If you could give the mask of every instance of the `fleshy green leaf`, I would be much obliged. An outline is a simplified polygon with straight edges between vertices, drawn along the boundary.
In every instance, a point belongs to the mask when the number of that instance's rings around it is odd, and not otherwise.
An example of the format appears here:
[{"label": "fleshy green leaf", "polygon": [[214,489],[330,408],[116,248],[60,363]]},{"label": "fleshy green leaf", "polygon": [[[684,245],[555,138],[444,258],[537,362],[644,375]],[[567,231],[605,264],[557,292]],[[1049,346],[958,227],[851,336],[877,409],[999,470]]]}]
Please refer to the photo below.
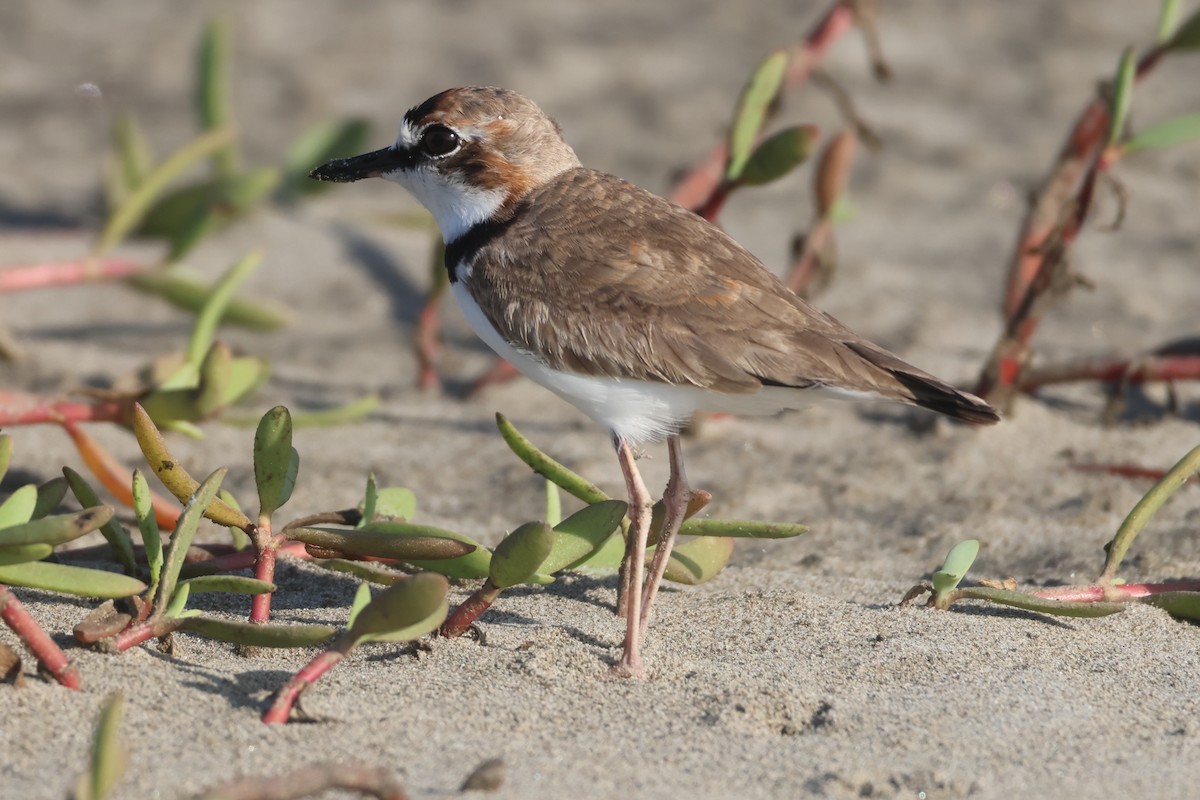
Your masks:
[{"label": "fleshy green leaf", "polygon": [[[196,491],[199,484],[186,470],[169,450],[161,434],[143,408],[135,402],[132,414],[132,426],[140,448],[148,464],[167,490],[182,502],[186,502]],[[218,499],[214,499],[204,516],[221,525],[240,528],[244,530],[251,524],[249,518],[239,510]]]},{"label": "fleshy green leaf", "polygon": [[[120,523],[110,515],[98,528],[110,546],[117,559],[129,575],[137,575],[138,567],[134,554],[132,541],[128,533]],[[84,509],[101,506],[98,495],[88,482],[78,473],[68,467],[63,467],[63,473],[73,493]]]},{"label": "fleshy green leaf", "polygon": [[805,161],[809,156],[818,135],[816,127],[806,125],[787,128],[771,136],[756,148],[745,165],[738,179],[740,183],[749,186],[764,185],[783,177]]},{"label": "fleshy green leaf", "polygon": [[1200,10],[1196,10],[1182,25],[1177,28],[1165,46],[1165,50],[1189,50],[1200,49]]},{"label": "fleshy green leaf", "polygon": [[1169,148],[1200,139],[1200,112],[1170,119],[1145,129],[1126,142],[1123,148],[1126,154],[1142,150]]},{"label": "fleshy green leaf", "polygon": [[738,180],[750,158],[754,143],[766,120],[769,108],[779,94],[789,62],[786,50],[778,49],[768,55],[766,59],[757,66],[742,92],[728,134],[728,158],[725,177],[730,181]]},{"label": "fleshy green leaf", "polygon": [[444,621],[448,613],[447,589],[448,583],[444,577],[431,573],[419,573],[380,592],[357,616],[349,634],[359,641],[382,641],[397,642],[413,640],[433,631]]},{"label": "fleshy green leaf", "polygon": [[373,473],[369,473],[363,501],[359,504],[358,508],[361,514],[361,519],[356,527],[360,528],[369,523],[375,520],[378,497],[378,490],[376,480]]},{"label": "fleshy green leaf", "polygon": [[544,574],[552,575],[565,569],[570,569],[578,563],[587,559],[601,547],[617,530],[627,510],[627,503],[616,500],[606,500],[586,506],[554,527],[555,535],[552,549],[539,570]]},{"label": "fleshy green leaf", "polygon": [[46,544],[54,546],[76,539],[99,528],[113,518],[115,511],[111,505],[97,505],[75,513],[49,516],[19,525],[0,529],[0,546],[10,546],[32,544]]},{"label": "fleshy green leaf", "polygon": [[504,589],[527,582],[539,570],[554,545],[554,532],[545,522],[529,522],[520,526],[499,542],[492,554],[489,576],[496,588]]},{"label": "fleshy green leaf", "polygon": [[[128,284],[144,292],[161,297],[174,306],[195,313],[205,306],[214,291],[213,287],[191,275],[182,267],[174,266],[169,269],[139,272],[125,279]],[[277,330],[289,323],[288,315],[282,310],[269,304],[233,298],[225,308],[220,320],[222,324],[236,325],[263,331]]]},{"label": "fleshy green leaf", "polygon": [[1124,610],[1126,604],[1117,602],[1096,602],[1092,603],[1059,601],[1041,598],[1015,591],[988,587],[966,587],[955,591],[955,598],[981,599],[1000,604],[1037,612],[1059,616],[1076,617],[1096,617],[1109,615]]},{"label": "fleshy green leaf", "polygon": [[254,250],[235,263],[217,282],[196,319],[189,342],[186,361],[198,370],[203,359],[211,346],[217,327],[235,291],[258,267],[262,260],[262,251]]},{"label": "fleshy green leaf", "polygon": [[10,464],[13,451],[13,442],[11,437],[7,434],[0,433],[0,479],[2,479],[6,473]]},{"label": "fleshy green leaf", "polygon": [[273,408],[263,416],[256,432],[254,443],[254,463],[255,479],[260,502],[260,525],[269,519],[274,512],[288,501],[294,488],[299,466],[299,454],[292,445],[292,427],[290,414],[287,408],[281,405]]},{"label": "fleshy green leaf", "polygon": [[65,497],[68,485],[64,476],[58,476],[47,481],[39,486],[37,500],[31,519],[38,519],[43,518],[59,507]]},{"label": "fleshy green leaf", "polygon": [[587,503],[596,503],[610,498],[594,484],[566,467],[537,448],[501,414],[497,413],[496,418],[497,425],[503,438],[516,455],[537,473],[547,479],[552,481],[570,494]]},{"label": "fleshy green leaf", "polygon": [[168,184],[198,161],[209,156],[232,141],[235,133],[231,128],[225,127],[204,133],[181,148],[152,170],[109,217],[108,221],[92,249],[93,256],[103,255],[134,229],[141,221],[152,204],[161,194]]},{"label": "fleshy green leaf", "polygon": [[1126,48],[1123,52],[1113,82],[1108,136],[1107,143],[1111,147],[1116,145],[1127,125],[1132,99],[1135,76],[1136,64],[1133,48]]},{"label": "fleshy green leaf", "polygon": [[180,570],[204,512],[213,501],[227,472],[226,468],[219,468],[207,477],[196,489],[193,495],[187,499],[164,555],[164,561],[157,592],[154,599],[154,613],[163,614],[175,592]]},{"label": "fleshy green leaf", "polygon": [[703,537],[685,541],[673,548],[664,573],[664,579],[687,585],[698,585],[712,579],[723,569],[732,553],[735,540],[731,538],[715,537]]},{"label": "fleshy green leaf", "polygon": [[331,639],[337,632],[337,628],[328,625],[310,624],[284,625],[264,624],[225,620],[207,616],[189,617],[182,622],[180,629],[192,632],[211,639],[250,646],[278,648],[310,647],[319,645]]},{"label": "fleshy green leaf", "polygon": [[135,515],[141,536],[149,569],[151,587],[156,587],[161,573],[163,558],[161,535],[152,505],[151,492],[147,481],[140,469],[133,472],[132,481],[132,496]]},{"label": "fleshy green leaf", "polygon": [[1143,602],[1160,608],[1175,617],[1193,620],[1200,620],[1200,592],[1190,591],[1178,591],[1155,594],[1143,598]]},{"label": "fleshy green leaf", "polygon": [[[230,123],[232,117],[229,90],[231,36],[228,21],[222,18],[217,18],[210,21],[205,30],[198,53],[197,86],[197,104],[201,123],[204,128],[210,130],[219,128]],[[214,162],[221,175],[231,175],[237,168],[237,158],[232,145],[228,145],[213,153]]]},{"label": "fleshy green leaf", "polygon": [[100,712],[93,739],[89,771],[79,779],[79,788],[85,792],[76,792],[80,800],[105,800],[128,767],[129,753],[119,738],[124,702],[123,694],[118,691],[110,694]]},{"label": "fleshy green leaf", "polygon": [[979,551],[979,540],[969,539],[956,544],[949,552],[941,567],[932,575],[932,584],[936,595],[942,595],[956,588],[973,563]]},{"label": "fleshy green leaf", "polygon": [[348,629],[353,627],[358,616],[371,600],[371,590],[368,584],[364,583],[359,585],[351,606],[347,626]]},{"label": "fleshy green leaf", "polygon": [[414,519],[416,512],[416,496],[410,489],[399,487],[386,487],[376,491],[373,517],[368,519],[364,510],[363,522],[368,524],[377,517],[387,520],[410,522]]},{"label": "fleshy green leaf", "polygon": [[38,588],[50,591],[86,597],[114,598],[132,596],[142,592],[148,587],[141,581],[124,574],[42,561],[0,566],[0,583]]},{"label": "fleshy green leaf", "polygon": [[288,531],[289,538],[330,551],[363,557],[387,558],[416,563],[428,560],[456,559],[471,553],[476,546],[461,535],[428,526],[415,526],[399,523],[389,523],[393,525],[404,525],[405,531],[382,529],[378,526],[390,524],[378,522],[366,528],[347,529],[316,527],[295,528]]},{"label": "fleshy green leaf", "polygon": [[771,539],[792,538],[808,532],[808,528],[801,524],[703,518],[693,518],[683,522],[679,530],[680,535]]},{"label": "fleshy green leaf", "polygon": [[546,497],[546,510],[545,521],[553,527],[558,525],[562,520],[562,516],[561,497],[559,489],[556,484],[548,480],[544,480],[544,486]]},{"label": "fleshy green leaf", "polygon": [[32,543],[21,545],[0,546],[0,566],[7,565],[25,563],[33,561],[39,561],[50,555],[54,549],[53,545],[42,543]]},{"label": "fleshy green leaf", "polygon": [[274,592],[277,587],[271,582],[242,576],[225,574],[215,574],[195,577],[180,582],[179,587],[188,586],[190,593],[228,593],[244,595],[254,595]]},{"label": "fleshy green leaf", "polygon": [[28,522],[32,518],[37,502],[38,491],[36,484],[28,484],[21,487],[11,494],[0,506],[0,529]]}]

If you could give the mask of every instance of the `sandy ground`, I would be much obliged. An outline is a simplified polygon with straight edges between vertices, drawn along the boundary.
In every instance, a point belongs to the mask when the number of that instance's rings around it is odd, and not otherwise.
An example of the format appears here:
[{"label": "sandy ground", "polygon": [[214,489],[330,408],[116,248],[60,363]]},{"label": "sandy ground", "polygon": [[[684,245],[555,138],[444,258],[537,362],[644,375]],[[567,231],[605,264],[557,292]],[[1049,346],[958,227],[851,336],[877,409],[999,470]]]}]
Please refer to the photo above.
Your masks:
[{"label": "sandy ground", "polygon": [[[812,533],[798,541],[738,545],[731,568],[706,587],[666,591],[648,644],[649,682],[598,681],[620,650],[614,579],[568,578],[547,589],[511,592],[485,620],[489,643],[443,642],[417,658],[391,645],[365,649],[320,682],[304,703],[319,723],[266,729],[257,721],[268,695],[310,656],[294,651],[242,658],[220,644],[185,636],[175,658],[144,647],[118,657],[72,649],[87,682],[79,695],[35,679],[25,691],[0,690],[0,798],[61,797],[84,762],[93,718],[108,692],[123,687],[129,699],[124,730],[134,756],[115,798],[184,797],[232,776],[273,775],[315,761],[355,759],[394,770],[416,797],[451,796],[477,762],[498,755],[508,767],[498,798],[731,797],[1033,797],[1062,792],[1188,797],[1200,778],[1196,629],[1146,607],[1098,621],[1067,621],[973,605],[948,614],[895,606],[957,540],[976,536],[984,546],[974,573],[1037,585],[1087,581],[1098,572],[1104,544],[1146,485],[1068,469],[1075,460],[1168,466],[1197,442],[1198,395],[1182,386],[1180,416],[1162,414],[1163,393],[1151,389],[1114,428],[1099,424],[1103,399],[1094,387],[1055,391],[991,430],[916,434],[905,409],[827,406],[774,419],[711,421],[686,446],[691,481],[714,492],[713,515],[806,522]],[[108,124],[117,109],[134,110],[161,153],[192,131],[191,54],[205,17],[225,9],[236,33],[234,98],[249,163],[273,163],[308,124],[355,113],[375,121],[374,146],[386,145],[402,110],[446,86],[491,82],[525,91],[559,119],[584,161],[659,190],[718,137],[745,73],[764,51],[803,33],[823,10],[818,3],[429,3],[90,3],[24,1],[0,8],[0,264],[69,259],[84,253],[99,221],[98,186]],[[858,163],[852,185],[854,216],[839,228],[842,272],[820,304],[866,335],[952,381],[971,382],[997,333],[1000,284],[1025,193],[1044,169],[1078,109],[1123,48],[1153,36],[1153,12],[1121,2],[953,4],[887,2],[882,37],[897,78],[886,88],[872,82],[854,36],[837,45],[827,64],[887,144]],[[384,407],[359,426],[298,431],[301,479],[290,508],[298,513],[353,504],[368,471],[418,492],[421,519],[491,541],[541,510],[542,486],[493,433],[494,410],[614,494],[621,477],[603,434],[559,400],[522,381],[465,402],[460,390],[491,361],[448,305],[447,395],[416,391],[409,330],[427,277],[428,237],[381,222],[381,214],[415,207],[398,188],[377,182],[339,189],[310,204],[260,213],[200,247],[189,262],[212,277],[254,245],[267,255],[247,291],[289,304],[298,322],[280,334],[222,333],[229,342],[272,359],[273,375],[256,402],[317,409],[378,391]],[[1119,170],[1132,199],[1122,232],[1085,234],[1076,262],[1096,288],[1074,293],[1038,334],[1044,358],[1138,351],[1195,331],[1199,149],[1193,146],[1131,160]],[[0,300],[0,320],[30,353],[24,364],[0,366],[4,387],[51,393],[104,383],[184,343],[190,318],[120,287],[96,286],[11,295]],[[808,220],[807,173],[734,199],[723,221],[768,264],[781,269],[790,232]],[[1150,581],[1197,575],[1195,500],[1186,488],[1136,544],[1124,575]],[[342,621],[354,582],[291,563],[281,567],[276,613],[286,620]],[[212,424],[207,440],[176,445],[197,473],[229,463],[231,489],[250,501],[249,430]],[[79,459],[58,429],[15,428],[17,481],[46,479]],[[1195,110],[1194,57],[1158,72],[1137,101],[1138,121]],[[64,642],[88,604],[22,591],[36,616]],[[836,125],[831,101],[811,89],[789,103],[787,118]],[[138,455],[129,435],[97,425],[94,433],[132,466]],[[651,487],[665,481],[665,453],[643,465]],[[243,614],[239,604],[200,600],[198,607]],[[101,87],[102,99],[75,92],[86,81]],[[156,250],[137,244],[124,252],[150,260]]]}]

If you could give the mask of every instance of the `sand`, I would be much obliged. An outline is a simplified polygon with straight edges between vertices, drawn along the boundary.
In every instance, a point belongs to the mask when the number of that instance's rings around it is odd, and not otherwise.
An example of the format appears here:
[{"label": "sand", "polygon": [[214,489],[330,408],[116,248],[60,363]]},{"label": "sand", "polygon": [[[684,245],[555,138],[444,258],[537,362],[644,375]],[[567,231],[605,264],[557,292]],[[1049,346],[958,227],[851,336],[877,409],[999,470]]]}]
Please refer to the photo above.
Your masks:
[{"label": "sand", "polygon": [[[124,689],[130,765],[113,798],[188,797],[229,778],[280,774],[314,762],[353,760],[388,769],[417,797],[451,797],[477,763],[500,756],[507,775],[495,798],[1035,797],[1061,793],[1188,797],[1198,781],[1197,630],[1147,606],[1099,620],[1065,620],[975,604],[944,612],[896,606],[958,540],[978,537],[983,547],[973,574],[1038,586],[1091,581],[1100,569],[1103,545],[1148,484],[1070,470],[1074,462],[1128,462],[1166,468],[1199,440],[1195,390],[1180,386],[1180,415],[1163,413],[1164,391],[1149,388],[1114,426],[1101,425],[1102,395],[1094,386],[1050,391],[993,429],[918,431],[919,416],[897,407],[823,406],[773,419],[708,421],[685,445],[691,482],[714,493],[712,515],[803,522],[812,532],[797,541],[739,544],[730,567],[709,585],[664,591],[646,649],[648,682],[600,681],[620,650],[614,577],[582,576],[507,593],[483,621],[488,643],[438,641],[427,654],[388,644],[363,648],[305,695],[304,710],[318,722],[266,728],[258,720],[269,695],[312,655],[304,650],[240,657],[224,644],[181,635],[174,657],[145,645],[118,657],[72,648],[87,685],[79,694],[32,677],[28,689],[0,688],[0,798],[62,797],[85,762],[93,719],[109,691]],[[660,191],[719,136],[744,75],[764,52],[802,34],[823,11],[821,4],[485,3],[83,3],[9,3],[0,13],[0,216],[4,265],[70,259],[85,253],[99,222],[98,186],[109,121],[119,108],[135,111],[159,153],[183,142],[193,129],[190,57],[205,17],[224,9],[236,34],[234,100],[249,164],[273,164],[309,124],[359,114],[374,122],[373,146],[386,145],[402,110],[440,89],[469,82],[506,85],[529,94],[559,119],[584,161]],[[887,87],[872,82],[855,36],[838,44],[827,65],[886,143],[858,163],[850,189],[854,215],[838,227],[841,272],[819,304],[862,333],[927,369],[964,385],[972,382],[1000,327],[997,306],[1024,196],[1048,164],[1077,111],[1124,47],[1153,37],[1153,11],[1110,0],[1070,4],[885,3],[882,38],[897,78]],[[201,245],[188,263],[211,278],[256,245],[266,258],[245,292],[287,304],[298,321],[274,335],[227,329],[222,338],[273,363],[253,408],[318,409],[379,392],[382,409],[357,426],[297,431],[301,480],[287,510],[297,514],[354,504],[369,471],[418,493],[420,519],[491,541],[542,511],[542,485],[494,433],[493,412],[504,412],[530,437],[616,495],[621,477],[603,433],[558,399],[521,380],[466,400],[462,389],[492,361],[448,303],[444,394],[418,391],[409,335],[428,275],[428,236],[382,219],[416,205],[394,186],[368,181],[292,208],[268,208]],[[1195,144],[1120,165],[1131,200],[1121,232],[1086,231],[1075,264],[1095,284],[1056,309],[1036,339],[1042,360],[1140,351],[1195,331],[1199,151]],[[0,297],[0,321],[28,352],[24,363],[0,366],[4,388],[52,393],[105,384],[184,343],[191,318],[121,287],[96,285]],[[808,172],[732,200],[724,224],[774,269],[782,269],[790,234],[809,220]],[[1130,580],[1189,578],[1200,570],[1192,492],[1185,487],[1138,540],[1122,574]],[[275,608],[279,620],[342,622],[356,583],[302,564],[281,564]],[[172,440],[196,473],[229,464],[229,488],[251,503],[250,430],[214,423],[204,441]],[[17,455],[6,489],[80,462],[61,430],[14,427]],[[1157,72],[1134,106],[1139,124],[1195,110],[1187,59]],[[63,643],[91,604],[22,590],[31,611]],[[837,128],[829,98],[810,89],[789,103],[785,119]],[[139,462],[131,436],[105,425],[90,429],[131,467]],[[652,450],[642,469],[652,488],[666,481],[666,451]],[[243,615],[241,601],[201,597],[196,608]],[[142,242],[120,252],[150,261],[160,251]],[[101,88],[101,99],[75,90],[87,81]]]}]

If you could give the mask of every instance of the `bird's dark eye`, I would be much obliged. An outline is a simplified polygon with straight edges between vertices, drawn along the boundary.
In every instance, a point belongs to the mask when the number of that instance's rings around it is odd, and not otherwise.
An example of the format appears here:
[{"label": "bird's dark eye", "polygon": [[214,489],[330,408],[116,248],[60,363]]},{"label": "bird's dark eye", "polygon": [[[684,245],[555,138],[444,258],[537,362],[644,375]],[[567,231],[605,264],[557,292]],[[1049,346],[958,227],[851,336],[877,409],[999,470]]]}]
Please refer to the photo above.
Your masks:
[{"label": "bird's dark eye", "polygon": [[461,140],[456,132],[446,127],[439,125],[435,125],[428,128],[423,134],[420,141],[420,148],[427,155],[433,157],[444,156],[454,151],[460,146]]}]

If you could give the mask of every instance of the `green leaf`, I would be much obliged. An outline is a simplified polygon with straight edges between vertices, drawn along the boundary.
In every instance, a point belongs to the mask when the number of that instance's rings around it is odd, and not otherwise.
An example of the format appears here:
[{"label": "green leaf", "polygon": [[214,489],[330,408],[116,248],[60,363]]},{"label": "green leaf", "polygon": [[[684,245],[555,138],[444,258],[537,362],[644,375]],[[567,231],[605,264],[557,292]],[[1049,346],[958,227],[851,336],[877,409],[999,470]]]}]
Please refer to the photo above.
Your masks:
[{"label": "green leaf", "polygon": [[364,583],[359,585],[352,603],[347,624],[347,628],[353,628],[358,616],[371,600],[371,590],[368,584]]},{"label": "green leaf", "polygon": [[[138,571],[137,561],[134,556],[132,540],[122,525],[110,514],[98,528],[110,546],[114,554],[129,575],[136,575]],[[98,495],[88,482],[78,473],[68,467],[63,467],[63,473],[73,493],[81,505],[86,509],[101,506]]]},{"label": "green leaf", "polygon": [[[139,404],[134,403],[132,413],[132,426],[140,448],[148,464],[167,490],[182,502],[186,502],[197,490],[199,484],[178,461],[167,447],[165,441],[149,416]],[[237,527],[245,530],[252,523],[241,511],[215,498],[205,515],[219,525]]]},{"label": "green leaf", "polygon": [[281,192],[285,199],[294,199],[299,196],[318,192],[329,188],[329,183],[309,179],[308,175],[316,167],[331,160],[360,153],[365,149],[370,133],[370,122],[363,118],[326,122],[308,128],[287,152],[283,167],[283,181]]},{"label": "green leaf", "polygon": [[206,132],[177,151],[150,172],[118,208],[113,211],[92,249],[92,256],[102,256],[137,227],[154,201],[163,191],[169,183],[200,160],[209,156],[234,139],[234,131],[227,127]]},{"label": "green leaf", "polygon": [[1179,11],[1179,0],[1162,0],[1156,37],[1156,44],[1161,45],[1168,41],[1176,27]]},{"label": "green leaf", "polygon": [[215,178],[188,185],[164,196],[149,209],[135,233],[141,237],[166,239],[171,246],[165,260],[170,264],[182,260],[193,247],[207,235],[227,225],[230,221],[244,216],[261,204],[278,186],[280,175],[277,169],[264,167],[233,175]]},{"label": "green leaf", "polygon": [[180,588],[187,586],[191,593],[227,593],[245,595],[255,595],[275,592],[277,586],[271,582],[242,576],[225,574],[215,574],[191,578],[179,583]]},{"label": "green leaf", "polygon": [[1123,51],[1114,80],[1109,112],[1110,117],[1107,143],[1110,148],[1116,145],[1127,126],[1132,99],[1136,68],[1136,61],[1133,48],[1128,47]]},{"label": "green leaf", "polygon": [[[208,301],[214,290],[210,286],[191,275],[182,267],[174,266],[169,269],[139,272],[126,278],[126,283],[144,292],[161,297],[174,306],[194,313],[199,311]],[[288,315],[282,310],[260,302],[256,303],[235,298],[228,303],[220,320],[222,324],[236,325],[256,330],[270,331],[279,329],[289,323]]]},{"label": "green leaf", "polygon": [[259,525],[266,523],[275,511],[286,503],[290,497],[298,474],[299,456],[292,444],[292,426],[290,414],[287,408],[281,405],[270,409],[262,418],[256,432],[254,443],[254,471],[260,504]]},{"label": "green leaf", "polygon": [[1092,603],[1060,601],[1041,598],[1015,591],[988,587],[966,587],[955,591],[956,598],[980,599],[1004,605],[1057,616],[1076,617],[1097,617],[1109,615],[1124,610],[1126,604],[1117,602],[1096,602]]},{"label": "green leaf", "polygon": [[119,206],[141,183],[153,164],[153,154],[134,116],[126,111],[121,111],[117,115],[112,128],[112,158],[107,166],[108,176],[107,207],[111,210]]},{"label": "green leaf", "polygon": [[1099,583],[1111,582],[1115,577],[1120,564],[1131,545],[1142,529],[1157,511],[1175,491],[1200,470],[1200,445],[1190,451],[1173,466],[1164,477],[1143,496],[1128,514],[1107,547],[1106,562]]},{"label": "green leaf", "polygon": [[1200,620],[1200,592],[1190,591],[1176,591],[1149,595],[1143,598],[1142,602],[1158,607],[1175,617],[1192,620]]},{"label": "green leaf", "polygon": [[38,490],[36,484],[28,484],[21,487],[11,494],[0,506],[0,529],[28,522],[32,517],[37,504]]},{"label": "green leaf", "polygon": [[[239,527],[226,525],[226,527],[230,534],[232,543],[236,550],[243,550],[251,546],[251,542],[248,535]],[[231,508],[241,512],[240,506],[237,500],[231,493],[222,488],[218,493],[218,498]]]},{"label": "green leaf", "polygon": [[22,524],[0,529],[0,546],[11,546],[31,544],[46,544],[54,546],[76,539],[99,528],[113,518],[115,511],[111,505],[97,505],[75,513],[49,516]]},{"label": "green leaf", "polygon": [[664,573],[664,579],[687,585],[698,585],[712,579],[723,569],[732,553],[735,539],[718,537],[703,537],[686,541],[673,548]]},{"label": "green leaf", "polygon": [[[289,538],[330,551],[363,557],[387,558],[416,563],[428,560],[457,559],[472,552],[476,545],[461,535],[428,526],[404,525],[405,532],[381,530],[379,526],[390,524],[378,522],[366,528],[354,529],[307,527],[291,529],[286,532]],[[389,523],[396,526],[402,523]]]},{"label": "green leaf", "polygon": [[769,109],[781,90],[789,61],[788,53],[781,48],[771,53],[758,65],[743,89],[728,134],[728,155],[725,178],[730,181],[738,180],[750,158],[753,146],[766,120]]},{"label": "green leaf", "polygon": [[330,427],[354,423],[367,418],[380,407],[381,403],[380,397],[375,394],[370,394],[339,406],[319,410],[300,412],[293,415],[293,423],[296,428]]},{"label": "green leaf", "polygon": [[626,546],[624,536],[615,535],[607,538],[598,549],[580,561],[569,565],[570,571],[588,574],[605,574],[618,570],[624,558]]},{"label": "green leaf", "polygon": [[37,588],[67,594],[86,597],[112,598],[132,596],[143,592],[147,587],[143,582],[127,575],[99,570],[41,561],[12,565],[0,566],[0,583]]},{"label": "green leaf", "polygon": [[[228,87],[229,83],[231,39],[228,21],[223,18],[215,18],[207,25],[199,48],[197,76],[197,103],[201,125],[208,130],[216,129],[230,123],[232,116]],[[228,145],[213,153],[214,163],[221,175],[231,175],[237,168],[237,158],[232,146]]]},{"label": "green leaf", "polygon": [[277,625],[225,620],[206,616],[185,618],[179,629],[192,632],[211,639],[250,646],[277,648],[311,647],[319,645],[331,639],[338,632],[334,626],[315,624]]},{"label": "green leaf", "polygon": [[152,588],[156,587],[161,573],[163,558],[161,534],[152,504],[151,491],[147,481],[140,469],[135,469],[132,476],[132,496],[135,515],[146,556]]},{"label": "green leaf", "polygon": [[743,185],[752,186],[764,185],[783,177],[808,159],[818,135],[815,127],[806,125],[787,128],[771,136],[756,148],[745,165],[738,179]]},{"label": "green leaf", "polygon": [[679,530],[680,535],[770,539],[792,538],[808,532],[808,528],[800,524],[705,518],[692,518],[683,522]]},{"label": "green leaf", "polygon": [[1124,144],[1123,149],[1126,154],[1149,149],[1159,149],[1177,146],[1200,138],[1200,112],[1170,119],[1150,127],[1135,135]]},{"label": "green leaf", "polygon": [[378,562],[358,561],[334,558],[315,558],[310,561],[316,567],[338,573],[350,575],[360,580],[379,585],[388,586],[407,577],[404,573],[388,567]]},{"label": "green leaf", "polygon": [[13,442],[11,437],[7,434],[0,433],[0,479],[2,479],[6,473],[10,464],[13,451]]},{"label": "green leaf", "polygon": [[190,598],[191,588],[190,584],[185,582],[179,584],[167,604],[162,613],[163,616],[171,618],[183,618],[189,615],[185,611],[187,603]]},{"label": "green leaf", "polygon": [[0,546],[0,565],[7,565],[25,563],[33,561],[39,561],[50,555],[54,549],[53,545],[42,543],[32,543],[21,545]]},{"label": "green leaf", "polygon": [[357,642],[370,641],[400,642],[413,640],[433,631],[444,621],[448,613],[448,583],[444,577],[431,573],[419,573],[382,591],[361,610],[349,632]]},{"label": "green leaf", "polygon": [[187,500],[181,513],[164,555],[164,561],[157,592],[154,598],[154,613],[162,615],[175,592],[180,570],[204,512],[213,501],[228,470],[222,467],[216,470],[201,483]]},{"label": "green leaf", "polygon": [[416,515],[416,495],[410,489],[399,487],[387,487],[376,491],[373,513],[370,518],[367,517],[365,505],[362,509],[364,525],[376,520],[383,521],[391,521],[410,522]]},{"label": "green leaf", "polygon": [[369,473],[363,501],[357,506],[362,516],[355,528],[360,528],[376,519],[376,510],[378,499],[378,490],[374,473]]},{"label": "green leaf", "polygon": [[129,753],[119,738],[120,726],[123,716],[124,698],[120,690],[110,694],[101,710],[93,737],[89,772],[80,778],[80,787],[87,786],[87,800],[105,800],[128,767]]},{"label": "green leaf", "polygon": [[537,573],[553,547],[555,536],[553,529],[544,522],[529,522],[520,526],[499,542],[492,554],[489,576],[493,584],[500,590],[527,582]]},{"label": "green leaf", "polygon": [[1167,51],[1176,50],[1191,50],[1200,49],[1200,10],[1197,10],[1181,25],[1177,29],[1163,49]]},{"label": "green leaf", "polygon": [[539,570],[544,574],[552,575],[565,569],[570,569],[596,552],[618,529],[627,510],[627,503],[616,500],[608,500],[588,505],[554,527],[555,535],[552,550]]},{"label": "green leaf", "polygon": [[39,519],[45,517],[60,506],[65,496],[68,486],[66,479],[61,475],[41,484],[38,488],[37,500],[31,519]]},{"label": "green leaf", "polygon": [[562,520],[561,496],[557,485],[548,480],[544,480],[544,485],[546,496],[546,510],[545,519],[547,523],[553,527],[558,525]]},{"label": "green leaf", "polygon": [[572,471],[537,448],[525,437],[502,414],[496,413],[497,425],[503,438],[516,455],[537,473],[547,479],[552,481],[570,494],[587,503],[596,503],[610,498],[594,484]]},{"label": "green leaf", "polygon": [[198,370],[212,343],[216,329],[228,304],[239,286],[258,268],[263,256],[261,251],[254,250],[235,263],[214,286],[212,291],[197,317],[189,343],[187,353],[187,362]]},{"label": "green leaf", "polygon": [[932,575],[932,583],[935,594],[939,596],[955,589],[971,567],[979,551],[979,540],[970,539],[958,543],[950,550],[941,567]]}]

